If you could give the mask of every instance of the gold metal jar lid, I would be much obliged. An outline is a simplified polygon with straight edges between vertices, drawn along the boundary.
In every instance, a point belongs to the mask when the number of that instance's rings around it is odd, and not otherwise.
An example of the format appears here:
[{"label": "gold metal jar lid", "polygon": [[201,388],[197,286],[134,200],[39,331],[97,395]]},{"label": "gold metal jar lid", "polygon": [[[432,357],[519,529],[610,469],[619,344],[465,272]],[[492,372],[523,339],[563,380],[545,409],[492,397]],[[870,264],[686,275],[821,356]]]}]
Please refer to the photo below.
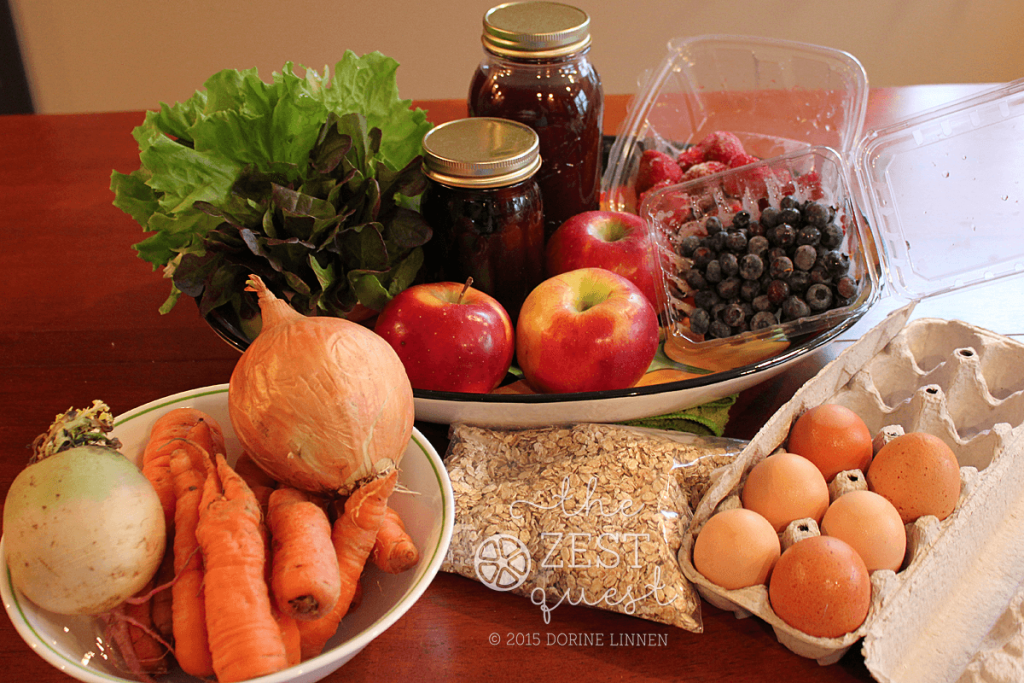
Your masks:
[{"label": "gold metal jar lid", "polygon": [[423,138],[423,171],[427,177],[446,185],[470,188],[491,188],[511,185],[531,177],[540,168],[539,139],[535,131],[526,125],[506,119],[487,117],[473,117],[453,121],[433,127]]},{"label": "gold metal jar lid", "polygon": [[482,41],[486,50],[501,56],[541,58],[565,56],[586,49],[591,44],[589,15],[581,9],[561,3],[540,1],[504,3],[491,9],[484,16]]}]

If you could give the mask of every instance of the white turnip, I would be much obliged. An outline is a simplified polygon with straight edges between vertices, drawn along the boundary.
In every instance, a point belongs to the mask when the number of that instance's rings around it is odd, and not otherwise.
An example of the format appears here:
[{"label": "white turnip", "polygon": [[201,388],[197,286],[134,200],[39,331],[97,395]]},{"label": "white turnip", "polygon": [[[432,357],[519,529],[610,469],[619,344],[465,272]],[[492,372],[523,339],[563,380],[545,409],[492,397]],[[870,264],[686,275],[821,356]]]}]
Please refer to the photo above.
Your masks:
[{"label": "white turnip", "polygon": [[70,422],[97,422],[89,415],[90,411],[70,411],[55,422],[38,459],[17,475],[7,494],[3,514],[3,534],[12,583],[25,596],[44,609],[61,614],[100,614],[111,611],[145,586],[155,574],[165,550],[166,531],[161,504],[151,484],[131,461],[105,444],[102,436],[83,437],[61,419],[71,417]]}]

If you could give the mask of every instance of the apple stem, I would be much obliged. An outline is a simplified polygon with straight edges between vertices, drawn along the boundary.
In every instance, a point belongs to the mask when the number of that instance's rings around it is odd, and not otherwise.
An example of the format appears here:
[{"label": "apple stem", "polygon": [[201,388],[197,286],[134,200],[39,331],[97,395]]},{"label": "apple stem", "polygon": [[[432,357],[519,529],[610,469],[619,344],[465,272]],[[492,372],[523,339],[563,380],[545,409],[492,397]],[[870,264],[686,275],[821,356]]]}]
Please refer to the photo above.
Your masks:
[{"label": "apple stem", "polygon": [[464,297],[467,291],[470,287],[473,281],[473,277],[468,277],[466,282],[462,290],[456,303],[461,304]]}]

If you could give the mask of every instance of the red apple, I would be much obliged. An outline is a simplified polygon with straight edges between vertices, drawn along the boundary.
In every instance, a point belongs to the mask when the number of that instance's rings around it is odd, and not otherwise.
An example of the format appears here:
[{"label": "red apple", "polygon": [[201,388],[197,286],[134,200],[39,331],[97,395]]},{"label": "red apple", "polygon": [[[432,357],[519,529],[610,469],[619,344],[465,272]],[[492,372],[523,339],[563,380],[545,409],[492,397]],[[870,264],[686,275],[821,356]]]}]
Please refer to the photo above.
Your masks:
[{"label": "red apple", "polygon": [[514,357],[515,343],[513,324],[507,312],[499,302],[487,293],[453,281],[415,285],[400,292],[381,311],[374,328],[396,351],[404,366],[414,389],[475,393],[487,393],[495,389],[504,378]]},{"label": "red apple", "polygon": [[550,277],[530,292],[518,317],[516,343],[519,365],[527,382],[537,391],[549,393],[585,392],[627,388],[636,384],[649,368],[659,345],[659,327],[655,309],[637,286],[624,277],[603,268],[582,268]]},{"label": "red apple", "polygon": [[581,268],[596,267],[612,271],[632,281],[659,310],[665,297],[655,249],[644,221],[640,216],[631,213],[611,211],[587,211],[568,218],[549,238],[546,248],[546,261],[547,275],[551,276]]}]

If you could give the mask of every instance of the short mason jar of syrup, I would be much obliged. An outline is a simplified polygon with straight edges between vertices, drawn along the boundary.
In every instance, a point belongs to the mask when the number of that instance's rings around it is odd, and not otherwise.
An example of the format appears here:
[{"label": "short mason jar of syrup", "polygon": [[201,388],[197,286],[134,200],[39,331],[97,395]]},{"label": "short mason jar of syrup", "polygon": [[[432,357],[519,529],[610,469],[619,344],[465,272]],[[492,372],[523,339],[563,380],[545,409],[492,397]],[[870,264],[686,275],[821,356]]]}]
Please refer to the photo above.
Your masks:
[{"label": "short mason jar of syrup", "polygon": [[544,200],[546,236],[550,235],[562,222],[579,212],[599,209],[602,149],[603,91],[599,75],[589,60],[591,40],[589,15],[578,8],[555,2],[513,2],[492,8],[484,15],[482,40],[485,54],[471,81],[468,102],[469,116],[501,117],[521,122],[533,128],[538,134],[543,165],[537,176]]},{"label": "short mason jar of syrup", "polygon": [[491,295],[503,305],[514,321],[525,298],[543,278],[544,260],[543,200],[535,175],[542,165],[537,134],[528,126],[506,119],[479,117],[453,121],[434,127],[423,139],[423,168],[429,184],[421,199],[421,212],[433,231],[433,236],[425,246],[425,271],[431,280],[463,282],[472,277],[474,287]]}]

